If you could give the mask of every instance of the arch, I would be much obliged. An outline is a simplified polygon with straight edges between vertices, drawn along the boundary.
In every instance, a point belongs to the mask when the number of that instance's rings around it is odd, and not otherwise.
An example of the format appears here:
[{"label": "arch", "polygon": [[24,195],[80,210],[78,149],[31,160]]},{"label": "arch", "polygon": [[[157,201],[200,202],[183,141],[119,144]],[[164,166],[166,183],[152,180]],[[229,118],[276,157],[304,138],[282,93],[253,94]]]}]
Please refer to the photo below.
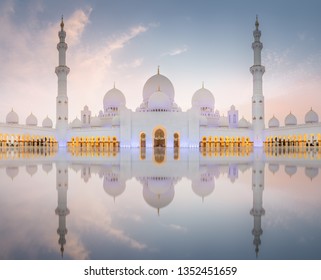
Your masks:
[{"label": "arch", "polygon": [[180,147],[180,136],[178,132],[175,132],[173,136],[174,138],[174,148],[176,148]]},{"label": "arch", "polygon": [[140,147],[146,147],[146,133],[145,132],[141,132],[140,135]]},{"label": "arch", "polygon": [[165,128],[161,127],[156,127],[153,132],[153,146],[156,147],[166,147],[166,132]]}]

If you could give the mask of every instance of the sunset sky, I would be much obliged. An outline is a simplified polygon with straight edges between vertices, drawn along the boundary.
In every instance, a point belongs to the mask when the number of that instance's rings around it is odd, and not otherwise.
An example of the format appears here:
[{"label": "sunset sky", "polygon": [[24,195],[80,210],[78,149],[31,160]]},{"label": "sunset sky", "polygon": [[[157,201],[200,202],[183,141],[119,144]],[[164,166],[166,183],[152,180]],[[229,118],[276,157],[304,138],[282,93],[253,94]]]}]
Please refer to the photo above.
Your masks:
[{"label": "sunset sky", "polygon": [[57,89],[57,78],[54,71],[58,63],[58,52],[56,47],[61,16],[63,13],[68,46],[67,63],[71,70],[68,77],[69,119],[73,120],[87,104],[95,116],[102,108],[104,95],[115,84],[125,94],[128,107],[135,111],[142,101],[142,91],[145,81],[156,72],[159,64],[161,73],[171,80],[175,89],[175,101],[184,111],[191,107],[191,99],[194,92],[201,87],[203,81],[215,98],[215,108],[225,114],[233,103],[239,111],[240,117],[251,118],[252,77],[248,68],[253,65],[252,36],[256,14],[259,18],[263,44],[262,63],[267,69],[262,81],[265,98],[266,125],[274,113],[280,120],[282,126],[285,116],[291,111],[297,116],[299,124],[303,122],[305,113],[312,107],[321,117],[321,1],[315,0],[299,1],[209,0],[189,1],[167,0],[122,0],[118,1],[86,0],[58,0],[54,1],[44,0],[0,0],[0,24],[1,28],[0,45],[0,94],[1,98],[0,122],[5,122],[6,115],[12,108],[19,114],[19,123],[24,123],[27,116],[32,112],[37,116],[40,124],[47,115],[54,120]]}]

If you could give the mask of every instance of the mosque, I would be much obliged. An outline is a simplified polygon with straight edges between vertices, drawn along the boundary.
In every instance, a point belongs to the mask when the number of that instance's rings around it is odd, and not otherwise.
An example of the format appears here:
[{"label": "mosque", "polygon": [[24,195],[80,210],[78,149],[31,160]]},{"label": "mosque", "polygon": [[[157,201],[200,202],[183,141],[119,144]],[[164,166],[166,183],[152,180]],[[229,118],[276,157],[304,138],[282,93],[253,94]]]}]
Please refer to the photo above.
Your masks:
[{"label": "mosque", "polygon": [[280,121],[274,116],[268,121],[268,127],[265,126],[264,101],[262,78],[266,68],[261,63],[261,53],[263,45],[260,40],[261,34],[257,17],[256,19],[252,47],[254,54],[254,62],[250,70],[253,77],[253,92],[251,101],[252,105],[252,120],[247,120],[239,117],[238,110],[232,105],[226,115],[220,113],[215,107],[215,100],[213,94],[203,86],[193,94],[191,102],[193,106],[185,112],[175,103],[175,92],[174,87],[170,80],[159,71],[147,80],[143,88],[143,98],[139,107],[134,111],[126,107],[126,99],[124,94],[115,87],[108,91],[103,98],[103,108],[95,117],[86,105],[80,113],[80,117],[70,121],[68,114],[69,104],[67,90],[67,77],[70,70],[66,63],[66,52],[68,47],[65,41],[66,35],[63,18],[60,25],[59,40],[57,47],[59,54],[59,64],[55,69],[58,79],[58,93],[56,99],[56,116],[55,127],[52,119],[46,117],[40,125],[35,115],[31,113],[26,119],[24,125],[19,120],[19,116],[13,109],[7,114],[5,123],[0,123],[0,146],[37,146],[108,147],[203,147],[209,148],[254,146],[259,147],[289,146],[294,147],[321,146],[321,124],[317,113],[311,109],[305,114],[305,123],[298,125],[296,117],[291,111],[284,121],[284,125],[280,125]]}]

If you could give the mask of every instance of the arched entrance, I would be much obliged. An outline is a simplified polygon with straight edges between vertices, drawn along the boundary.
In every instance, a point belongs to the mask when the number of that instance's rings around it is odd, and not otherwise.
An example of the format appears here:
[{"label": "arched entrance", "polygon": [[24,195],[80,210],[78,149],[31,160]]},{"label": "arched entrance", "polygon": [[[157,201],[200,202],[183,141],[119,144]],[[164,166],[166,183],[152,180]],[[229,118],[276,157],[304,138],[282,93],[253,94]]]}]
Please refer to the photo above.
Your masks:
[{"label": "arched entrance", "polygon": [[165,131],[163,129],[159,128],[155,130],[154,135],[154,147],[166,147],[165,135]]},{"label": "arched entrance", "polygon": [[140,147],[146,147],[146,135],[143,131],[140,135]]},{"label": "arched entrance", "polygon": [[174,134],[174,148],[178,148],[180,146],[179,135],[176,131]]}]

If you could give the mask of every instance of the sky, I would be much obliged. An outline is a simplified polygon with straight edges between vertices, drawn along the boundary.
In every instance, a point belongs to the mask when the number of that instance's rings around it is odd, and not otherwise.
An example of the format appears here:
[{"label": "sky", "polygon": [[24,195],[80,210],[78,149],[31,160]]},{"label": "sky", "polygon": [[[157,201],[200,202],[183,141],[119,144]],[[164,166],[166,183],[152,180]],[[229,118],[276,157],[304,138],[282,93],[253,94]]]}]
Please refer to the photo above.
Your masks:
[{"label": "sky", "polygon": [[304,123],[304,114],[312,108],[321,116],[321,18],[321,1],[315,0],[298,1],[210,0],[189,1],[167,0],[121,0],[117,1],[87,0],[25,0],[0,0],[0,24],[2,32],[0,38],[0,94],[1,98],[0,122],[5,122],[6,115],[12,108],[19,114],[19,123],[25,123],[25,119],[31,112],[36,115],[40,124],[47,115],[55,121],[55,105],[57,93],[57,78],[54,71],[58,63],[58,52],[56,47],[61,16],[64,17],[67,45],[67,64],[71,70],[68,79],[69,115],[70,122],[79,115],[82,108],[87,104],[93,115],[97,115],[103,106],[103,97],[114,85],[124,93],[127,107],[135,111],[142,101],[142,89],[148,78],[156,73],[160,65],[160,73],[168,77],[174,85],[176,102],[184,111],[190,108],[193,94],[204,84],[214,95],[216,108],[224,115],[233,103],[239,111],[239,116],[251,119],[252,76],[248,69],[253,65],[253,52],[251,48],[255,19],[258,14],[263,45],[262,62],[266,69],[263,79],[263,90],[265,98],[265,123],[275,114],[282,124],[285,117],[290,111],[296,115],[299,123]]}]

